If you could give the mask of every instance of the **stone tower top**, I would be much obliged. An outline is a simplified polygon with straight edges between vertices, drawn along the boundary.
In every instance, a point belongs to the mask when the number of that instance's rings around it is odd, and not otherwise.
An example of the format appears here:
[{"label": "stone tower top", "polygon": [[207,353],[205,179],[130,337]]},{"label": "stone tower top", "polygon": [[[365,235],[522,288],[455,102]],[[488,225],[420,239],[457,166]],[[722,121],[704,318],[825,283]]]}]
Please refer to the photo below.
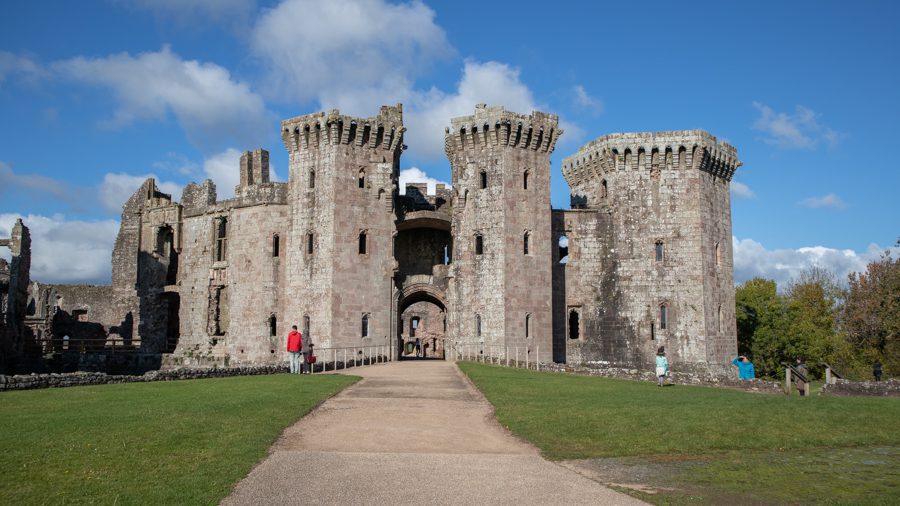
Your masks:
[{"label": "stone tower top", "polygon": [[287,150],[292,153],[304,150],[316,149],[324,145],[354,145],[360,147],[365,146],[369,149],[393,152],[404,147],[402,143],[404,130],[402,115],[402,103],[395,106],[382,106],[378,115],[374,117],[360,118],[343,115],[336,109],[328,112],[321,112],[293,118],[282,121],[282,139]]},{"label": "stone tower top", "polygon": [[578,152],[564,159],[562,165],[562,173],[571,187],[579,186],[593,178],[614,170],[653,168],[659,165],[698,169],[730,181],[735,171],[741,164],[737,157],[737,150],[726,142],[721,142],[704,130],[683,130],[677,131],[612,134],[600,137],[583,146]]},{"label": "stone tower top", "polygon": [[454,153],[461,151],[482,149],[489,146],[505,146],[549,153],[553,151],[556,143],[563,130],[558,127],[558,115],[535,111],[528,115],[507,111],[501,106],[489,107],[484,104],[477,104],[474,115],[452,118],[450,127],[445,129],[445,151],[449,157]]},{"label": "stone tower top", "polygon": [[246,187],[252,185],[266,183],[270,182],[269,157],[269,152],[263,149],[257,149],[253,151],[245,151],[242,155],[240,161],[240,183],[237,188]]}]

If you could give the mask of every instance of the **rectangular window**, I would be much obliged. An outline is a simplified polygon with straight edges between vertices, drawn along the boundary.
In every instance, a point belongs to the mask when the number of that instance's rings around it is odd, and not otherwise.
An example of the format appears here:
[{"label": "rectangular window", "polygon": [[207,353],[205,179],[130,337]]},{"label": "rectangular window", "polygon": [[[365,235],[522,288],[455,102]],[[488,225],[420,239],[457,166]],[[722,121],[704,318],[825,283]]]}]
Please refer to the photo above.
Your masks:
[{"label": "rectangular window", "polygon": [[215,257],[216,261],[225,261],[227,251],[227,219],[223,217],[216,219],[216,228],[215,247],[216,255]]},{"label": "rectangular window", "polygon": [[526,314],[525,321],[525,335],[526,339],[531,337],[530,333],[531,321],[531,316],[530,314]]},{"label": "rectangular window", "polygon": [[659,324],[660,330],[665,330],[667,327],[667,306],[664,304],[659,307]]},{"label": "rectangular window", "polygon": [[480,188],[484,190],[487,186],[487,173],[483,170],[480,174]]},{"label": "rectangular window", "polygon": [[655,244],[655,260],[658,262],[662,262],[664,259],[664,243],[661,241],[657,241]]},{"label": "rectangular window", "polygon": [[365,338],[369,336],[369,314],[363,314],[361,322],[361,338]]},{"label": "rectangular window", "polygon": [[314,241],[313,240],[313,234],[308,232],[307,237],[307,254],[312,254],[313,252]]},{"label": "rectangular window", "polygon": [[526,256],[527,255],[529,254],[529,234],[525,232],[523,239],[523,252]]},{"label": "rectangular window", "polygon": [[309,188],[311,189],[315,188],[315,172],[316,171],[312,170],[309,173],[308,189]]},{"label": "rectangular window", "polygon": [[483,253],[483,237],[480,235],[476,235],[475,238],[475,254],[478,255],[482,255]]},{"label": "rectangular window", "polygon": [[276,235],[273,235],[272,248],[272,257],[279,257],[280,253],[280,238],[278,234],[274,234]]},{"label": "rectangular window", "polygon": [[359,234],[358,243],[358,253],[362,255],[367,254],[367,234],[364,232]]}]

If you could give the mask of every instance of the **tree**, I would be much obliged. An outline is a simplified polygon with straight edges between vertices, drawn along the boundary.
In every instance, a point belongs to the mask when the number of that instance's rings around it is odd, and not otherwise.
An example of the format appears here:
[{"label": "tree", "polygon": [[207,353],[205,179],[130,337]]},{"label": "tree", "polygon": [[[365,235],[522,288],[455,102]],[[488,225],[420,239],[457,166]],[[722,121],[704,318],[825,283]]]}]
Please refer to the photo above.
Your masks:
[{"label": "tree", "polygon": [[778,293],[775,281],[761,278],[754,278],[738,286],[736,290],[736,313],[738,336],[738,349],[740,354],[749,357],[756,366],[757,374],[761,376],[778,377],[783,371],[780,361],[783,356],[782,350],[786,347],[786,323],[785,314],[786,310],[784,300]]},{"label": "tree", "polygon": [[885,375],[890,376],[900,375],[900,259],[892,259],[890,253],[886,252],[879,259],[868,264],[866,272],[850,274],[848,281],[848,293],[842,316],[842,324],[848,340],[853,347],[859,360],[869,367],[876,359],[883,363]]},{"label": "tree", "polygon": [[813,376],[820,376],[823,369],[820,364],[824,361],[831,362],[842,353],[844,349],[842,340],[836,330],[836,312],[840,307],[844,297],[844,292],[838,284],[833,273],[823,268],[813,267],[804,271],[790,283],[786,290],[787,328],[788,339],[781,351],[782,355],[781,360],[792,361],[798,358],[803,358]]}]

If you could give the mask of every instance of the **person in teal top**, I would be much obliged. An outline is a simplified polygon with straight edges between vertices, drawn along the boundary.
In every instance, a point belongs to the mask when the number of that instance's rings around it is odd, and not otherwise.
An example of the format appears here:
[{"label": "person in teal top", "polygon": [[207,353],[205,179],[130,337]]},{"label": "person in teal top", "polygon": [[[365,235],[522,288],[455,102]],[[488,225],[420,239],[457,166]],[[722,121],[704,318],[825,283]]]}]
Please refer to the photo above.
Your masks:
[{"label": "person in teal top", "polygon": [[665,377],[667,375],[668,363],[664,347],[659,347],[657,352],[656,361],[656,374],[658,378],[658,386],[662,387],[664,383]]},{"label": "person in teal top", "polygon": [[740,356],[733,359],[732,364],[739,368],[739,378],[742,380],[755,380],[755,371],[754,366],[746,356]]}]

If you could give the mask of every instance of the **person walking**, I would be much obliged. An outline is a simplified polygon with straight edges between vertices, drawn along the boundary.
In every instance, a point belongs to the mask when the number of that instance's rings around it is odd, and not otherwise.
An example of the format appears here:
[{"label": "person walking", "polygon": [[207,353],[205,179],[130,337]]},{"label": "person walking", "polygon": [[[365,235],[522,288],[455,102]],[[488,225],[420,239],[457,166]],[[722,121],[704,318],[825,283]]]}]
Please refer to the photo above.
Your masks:
[{"label": "person walking", "polygon": [[805,381],[799,378],[797,382],[798,386],[799,395],[804,396],[808,393],[809,387],[808,381],[809,377],[809,372],[807,367],[801,356],[796,359],[795,367],[800,374],[807,380]]},{"label": "person walking", "polygon": [[660,346],[658,349],[656,357],[656,374],[658,378],[658,387],[662,387],[664,383],[668,368],[668,363],[664,347]]},{"label": "person walking", "polygon": [[308,333],[302,336],[301,343],[301,356],[300,370],[301,374],[306,374],[310,373],[309,355],[313,354],[312,353],[312,349],[313,345],[310,337]]},{"label": "person walking", "polygon": [[415,341],[414,348],[415,346],[415,353],[416,357],[420,357],[421,355],[421,342],[419,338],[417,337]]},{"label": "person walking", "polygon": [[739,380],[755,380],[755,368],[751,361],[745,356],[738,356],[732,360],[732,364],[738,368],[739,372]]},{"label": "person walking", "polygon": [[290,374],[299,374],[300,372],[302,356],[301,353],[301,345],[302,337],[301,333],[297,330],[297,326],[293,324],[292,329],[287,338],[287,350],[289,354],[290,364]]},{"label": "person walking", "polygon": [[882,377],[882,365],[879,360],[876,360],[873,365],[873,373],[874,379],[876,382],[880,382]]}]

